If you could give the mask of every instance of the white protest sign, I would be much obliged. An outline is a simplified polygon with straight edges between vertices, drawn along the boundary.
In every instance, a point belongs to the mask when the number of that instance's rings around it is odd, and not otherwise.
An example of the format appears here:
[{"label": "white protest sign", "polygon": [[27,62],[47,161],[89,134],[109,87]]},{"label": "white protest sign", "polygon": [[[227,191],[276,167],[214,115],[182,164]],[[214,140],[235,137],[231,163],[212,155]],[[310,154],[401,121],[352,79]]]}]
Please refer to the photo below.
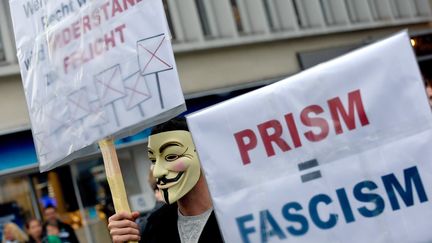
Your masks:
[{"label": "white protest sign", "polygon": [[60,1],[48,0],[10,0],[10,4],[15,33],[17,50],[30,117],[41,170],[46,170],[78,157],[82,154],[84,148],[93,149],[90,145],[108,136],[121,137],[129,135],[175,115],[184,110],[184,100],[178,77],[162,1],[158,0],[67,0]]},{"label": "white protest sign", "polygon": [[432,241],[429,219],[432,215],[432,204],[429,200],[432,195],[432,153],[430,149],[432,138],[432,117],[417,64],[406,33],[402,33],[306,71],[282,81],[203,110],[188,116],[188,121],[206,177],[221,230],[226,242],[427,242]]}]

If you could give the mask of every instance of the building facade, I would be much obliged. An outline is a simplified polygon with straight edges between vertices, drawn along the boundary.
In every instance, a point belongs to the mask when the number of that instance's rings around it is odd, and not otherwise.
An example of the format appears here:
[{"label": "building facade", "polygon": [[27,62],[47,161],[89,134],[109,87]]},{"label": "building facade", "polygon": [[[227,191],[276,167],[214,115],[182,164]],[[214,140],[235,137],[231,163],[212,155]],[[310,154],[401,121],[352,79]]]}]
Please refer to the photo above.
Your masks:
[{"label": "building facade", "polygon": [[[236,95],[280,80],[315,64],[407,28],[414,36],[429,35],[432,21],[432,0],[163,0],[165,7],[180,78],[187,101],[189,111],[194,111]],[[83,242],[107,242],[106,217],[112,213],[112,204],[104,173],[103,164],[99,154],[93,154],[48,173],[39,174],[25,98],[18,66],[12,28],[7,0],[0,0],[0,112],[0,209],[0,224],[12,218],[18,221],[28,217],[41,217],[41,209],[48,204],[56,205],[64,220],[73,224]],[[147,181],[149,162],[146,156],[146,139],[148,130],[137,135],[118,141],[118,151],[129,197],[133,209],[144,212],[154,205],[153,195]],[[427,51],[419,58],[420,64],[426,71],[430,57]],[[414,46],[418,43],[413,39]]]}]

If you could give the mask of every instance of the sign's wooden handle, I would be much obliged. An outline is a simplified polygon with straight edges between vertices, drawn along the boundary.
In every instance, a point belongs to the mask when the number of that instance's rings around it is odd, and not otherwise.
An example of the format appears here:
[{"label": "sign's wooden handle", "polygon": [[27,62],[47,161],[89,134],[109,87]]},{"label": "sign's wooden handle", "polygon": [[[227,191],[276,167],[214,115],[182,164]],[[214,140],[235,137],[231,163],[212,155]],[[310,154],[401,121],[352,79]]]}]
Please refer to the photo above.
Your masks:
[{"label": "sign's wooden handle", "polygon": [[[116,213],[123,212],[131,213],[129,205],[122,175],[118,160],[117,154],[115,148],[113,139],[105,139],[100,141],[99,142],[99,146],[102,153],[107,178],[111,192]],[[137,243],[135,242],[128,242],[131,243]]]}]

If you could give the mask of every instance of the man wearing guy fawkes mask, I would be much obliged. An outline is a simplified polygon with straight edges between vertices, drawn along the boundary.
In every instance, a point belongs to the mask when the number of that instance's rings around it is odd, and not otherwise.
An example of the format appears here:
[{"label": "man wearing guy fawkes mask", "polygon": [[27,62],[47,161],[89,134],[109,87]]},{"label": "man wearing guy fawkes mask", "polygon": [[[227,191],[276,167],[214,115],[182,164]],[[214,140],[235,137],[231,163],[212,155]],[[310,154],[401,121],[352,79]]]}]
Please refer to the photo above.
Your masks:
[{"label": "man wearing guy fawkes mask", "polygon": [[138,212],[129,213],[118,213],[110,217],[108,227],[114,243],[129,241],[168,243],[174,243],[223,242],[213,210],[206,182],[201,172],[200,165],[193,141],[184,118],[176,118],[153,128],[148,141],[148,154],[152,164],[152,171],[164,200],[167,204],[152,214],[149,218],[145,230],[140,234],[138,227],[134,221],[139,216]]}]

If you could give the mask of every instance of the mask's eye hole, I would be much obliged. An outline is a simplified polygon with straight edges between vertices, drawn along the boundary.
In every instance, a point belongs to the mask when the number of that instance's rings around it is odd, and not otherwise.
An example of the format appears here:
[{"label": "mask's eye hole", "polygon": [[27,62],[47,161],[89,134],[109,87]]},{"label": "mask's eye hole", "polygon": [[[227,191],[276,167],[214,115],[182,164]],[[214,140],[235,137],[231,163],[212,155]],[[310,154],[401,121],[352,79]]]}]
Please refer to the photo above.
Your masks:
[{"label": "mask's eye hole", "polygon": [[168,161],[173,161],[178,159],[179,157],[179,156],[174,154],[170,154],[166,156],[165,155],[165,160]]},{"label": "mask's eye hole", "polygon": [[154,158],[149,158],[149,159],[153,165],[154,164],[156,163],[156,159]]}]

